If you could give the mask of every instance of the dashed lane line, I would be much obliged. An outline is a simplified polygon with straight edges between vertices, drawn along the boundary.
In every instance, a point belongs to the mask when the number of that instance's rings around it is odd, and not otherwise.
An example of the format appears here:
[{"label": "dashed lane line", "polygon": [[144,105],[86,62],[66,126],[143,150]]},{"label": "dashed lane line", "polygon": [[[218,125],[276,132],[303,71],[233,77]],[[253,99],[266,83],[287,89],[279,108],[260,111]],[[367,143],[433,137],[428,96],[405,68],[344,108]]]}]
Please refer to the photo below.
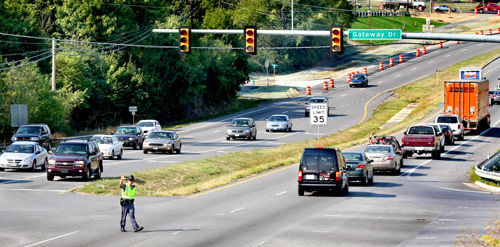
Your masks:
[{"label": "dashed lane line", "polygon": [[71,232],[66,234],[61,235],[45,240],[35,243],[25,246],[26,247],[30,247],[38,245],[54,240],[65,237],[71,235],[78,233],[80,231],[73,231],[75,232]]}]

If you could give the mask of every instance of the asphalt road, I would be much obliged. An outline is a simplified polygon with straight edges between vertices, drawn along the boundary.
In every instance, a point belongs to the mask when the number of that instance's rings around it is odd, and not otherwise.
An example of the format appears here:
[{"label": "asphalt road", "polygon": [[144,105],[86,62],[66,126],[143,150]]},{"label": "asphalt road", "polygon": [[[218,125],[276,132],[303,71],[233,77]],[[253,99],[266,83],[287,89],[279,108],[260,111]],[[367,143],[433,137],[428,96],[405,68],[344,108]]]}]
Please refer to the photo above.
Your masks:
[{"label": "asphalt road", "polygon": [[[380,246],[450,245],[462,227],[470,226],[478,230],[484,228],[484,221],[498,204],[498,196],[470,189],[462,183],[468,182],[465,172],[498,147],[500,131],[493,127],[481,137],[468,136],[464,142],[459,142],[439,161],[432,161],[427,157],[406,159],[402,175],[397,177],[381,175],[375,177],[375,185],[368,187],[352,186],[348,197],[334,197],[323,195],[300,197],[296,196],[296,167],[281,168],[259,178],[210,193],[187,197],[157,198],[139,198],[136,203],[138,223],[146,226],[146,231],[137,234],[119,232],[119,207],[117,197],[84,195],[71,193],[58,194],[63,191],[83,184],[79,179],[64,179],[48,183],[43,172],[35,173],[12,171],[0,173],[0,194],[2,222],[0,229],[0,246],[36,245],[41,246],[108,246],[120,244],[144,246],[296,246],[307,244],[314,246],[342,245],[349,246],[375,245]],[[104,161],[104,176],[111,176],[231,152],[257,149],[280,145],[286,142],[315,138],[316,128],[310,126],[303,112],[305,98],[301,97],[264,105],[258,108],[186,127],[179,133],[183,139],[183,153],[179,155],[144,154],[140,151],[127,150],[122,161]],[[479,54],[499,48],[499,44],[462,44],[458,46],[453,43],[447,45],[445,49],[437,49],[422,57],[414,59],[381,72],[369,71],[371,88],[348,88],[344,78],[337,79],[337,88],[324,93],[320,88],[313,88],[313,95],[327,95],[333,108],[328,126],[319,130],[323,135],[350,127],[362,120],[365,103],[377,93],[429,75],[435,71]],[[258,120],[258,141],[225,141],[225,125],[233,116],[251,116]],[[293,119],[294,133],[268,133],[264,131],[265,118],[275,113],[288,113]],[[500,71],[500,62],[496,61],[487,68],[487,76],[492,76],[490,86],[496,85],[496,78]],[[391,94],[386,93],[370,102],[369,112]],[[500,120],[496,107],[492,107],[492,124]]]}]

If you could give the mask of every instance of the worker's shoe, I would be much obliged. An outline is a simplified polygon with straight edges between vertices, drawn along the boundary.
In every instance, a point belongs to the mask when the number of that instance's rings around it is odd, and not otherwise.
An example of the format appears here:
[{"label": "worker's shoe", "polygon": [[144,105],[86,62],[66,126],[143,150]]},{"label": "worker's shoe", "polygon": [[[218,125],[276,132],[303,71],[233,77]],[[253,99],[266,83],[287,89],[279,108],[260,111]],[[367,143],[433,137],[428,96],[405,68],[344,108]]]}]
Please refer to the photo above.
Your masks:
[{"label": "worker's shoe", "polygon": [[121,227],[121,232],[126,232],[126,229],[123,227]]},{"label": "worker's shoe", "polygon": [[145,228],[141,226],[139,227],[134,229],[134,232],[138,232],[143,230]]}]

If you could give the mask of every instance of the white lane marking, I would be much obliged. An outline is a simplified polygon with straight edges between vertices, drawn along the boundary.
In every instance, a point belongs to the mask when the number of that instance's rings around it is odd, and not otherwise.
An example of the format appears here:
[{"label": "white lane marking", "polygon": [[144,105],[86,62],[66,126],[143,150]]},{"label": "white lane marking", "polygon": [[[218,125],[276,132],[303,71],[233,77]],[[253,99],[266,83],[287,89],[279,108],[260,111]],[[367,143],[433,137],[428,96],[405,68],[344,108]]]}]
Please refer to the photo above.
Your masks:
[{"label": "white lane marking", "polygon": [[412,71],[418,69],[416,67],[411,69]]},{"label": "white lane marking", "polygon": [[484,44],[478,44],[477,46],[479,47],[483,45]]},{"label": "white lane marking", "polygon": [[330,231],[324,230],[311,230],[311,232],[320,233],[327,233]]},{"label": "white lane marking", "polygon": [[445,57],[449,57],[450,55],[451,54],[447,54],[446,56],[445,54]]},{"label": "white lane marking", "polygon": [[378,84],[380,84],[384,81],[379,81]]},{"label": "white lane marking", "polygon": [[178,231],[171,233],[171,235],[176,235],[182,232],[183,231]]},{"label": "white lane marking", "polygon": [[452,219],[438,219],[439,222],[455,222],[458,220]]},{"label": "white lane marking", "polygon": [[[200,151],[198,153],[214,152],[217,151],[232,148],[237,147],[254,144],[261,142],[264,142],[264,140],[260,140],[258,141],[249,142],[247,141],[243,142],[242,144],[225,147],[216,149]],[[293,133],[279,136],[279,137],[267,139],[268,140],[274,140],[286,137],[297,134],[300,132],[295,132]]]},{"label": "white lane marking", "polygon": [[231,211],[230,212],[231,214],[235,213],[239,211],[240,211],[245,209],[242,207]]},{"label": "white lane marking", "polygon": [[[447,190],[455,191],[466,192],[476,193],[487,194],[491,194],[491,192],[482,191],[478,191],[466,190],[451,188],[443,187],[434,187],[437,188]],[[465,208],[467,208],[466,206]]]},{"label": "white lane marking", "polygon": [[15,179],[8,181],[1,182],[0,184],[5,184],[14,183],[20,181],[32,179],[34,178],[46,176],[44,173],[43,175],[39,175],[26,178]]},{"label": "white lane marking", "polygon": [[401,76],[401,74],[397,74],[397,75],[394,76],[397,77]]},{"label": "white lane marking", "polygon": [[[445,152],[444,154],[447,154],[452,151],[478,138],[484,136],[482,135],[492,129],[492,127],[496,127],[500,121],[499,119],[493,126],[486,130],[480,133],[480,134],[469,140],[460,144],[461,145],[456,146],[453,148]],[[409,179],[409,175],[414,172],[419,168],[424,165],[434,160],[427,160],[416,167],[406,172],[401,174],[400,176],[408,176]]]},{"label": "white lane marking", "polygon": [[93,218],[108,218],[111,216],[107,215],[91,215],[88,217]]},{"label": "white lane marking", "polygon": [[261,242],[253,246],[254,247],[258,247],[263,245],[267,243],[269,241],[265,241]]},{"label": "white lane marking", "polygon": [[283,114],[289,113],[288,112],[288,111],[284,111]]},{"label": "white lane marking", "polygon": [[76,231],[69,233],[65,234],[55,237],[45,240],[35,243],[28,245],[25,247],[29,247],[37,245],[51,241],[57,239],[71,235],[79,232],[80,231]]},{"label": "white lane marking", "polygon": [[279,196],[284,194],[288,192],[286,191],[282,191],[282,192],[275,194],[275,196]]},{"label": "white lane marking", "polygon": [[324,215],[324,217],[341,217],[341,215]]},{"label": "white lane marking", "polygon": [[467,50],[468,49],[462,49],[461,51],[463,52]]},{"label": "white lane marking", "polygon": [[221,131],[222,130],[219,129],[212,131],[212,133],[217,133]]},{"label": "white lane marking", "polygon": [[424,236],[420,237],[415,237],[416,239],[421,240],[434,240],[438,238],[434,237],[427,237]]},{"label": "white lane marking", "polygon": [[61,192],[65,190],[51,190],[35,189],[11,189],[9,190],[16,191],[27,191],[42,192]]},{"label": "white lane marking", "polygon": [[435,62],[432,60],[426,63],[428,63],[429,64]]},{"label": "white lane marking", "polygon": [[367,88],[363,88],[361,89],[359,90],[361,91],[366,89]]},{"label": "white lane marking", "polygon": [[341,97],[347,96],[349,94],[342,94]]}]

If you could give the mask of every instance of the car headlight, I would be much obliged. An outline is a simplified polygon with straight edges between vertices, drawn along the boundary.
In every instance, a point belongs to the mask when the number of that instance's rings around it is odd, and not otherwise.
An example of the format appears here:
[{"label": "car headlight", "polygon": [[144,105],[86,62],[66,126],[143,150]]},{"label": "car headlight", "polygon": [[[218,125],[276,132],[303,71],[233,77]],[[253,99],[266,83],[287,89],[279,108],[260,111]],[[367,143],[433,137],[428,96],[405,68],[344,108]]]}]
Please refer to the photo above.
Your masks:
[{"label": "car headlight", "polygon": [[13,137],[12,136],[11,141],[15,142],[13,141],[17,141],[17,137]]},{"label": "car headlight", "polygon": [[49,165],[55,165],[56,163],[57,162],[53,159],[49,159],[48,161]]},{"label": "car headlight", "polygon": [[31,137],[30,140],[33,141],[37,141],[41,139],[37,137],[36,137]]},{"label": "car headlight", "polygon": [[243,133],[248,133],[250,131],[248,130],[244,130]]},{"label": "car headlight", "polygon": [[31,157],[27,157],[23,159],[23,162],[30,162],[31,161]]},{"label": "car headlight", "polygon": [[228,134],[232,133],[232,130],[228,129],[227,132]]},{"label": "car headlight", "polygon": [[82,167],[84,167],[85,163],[84,161],[76,161],[75,164],[75,166]]},{"label": "car headlight", "polygon": [[135,138],[131,137],[127,139],[130,141],[133,141],[134,139]]}]

